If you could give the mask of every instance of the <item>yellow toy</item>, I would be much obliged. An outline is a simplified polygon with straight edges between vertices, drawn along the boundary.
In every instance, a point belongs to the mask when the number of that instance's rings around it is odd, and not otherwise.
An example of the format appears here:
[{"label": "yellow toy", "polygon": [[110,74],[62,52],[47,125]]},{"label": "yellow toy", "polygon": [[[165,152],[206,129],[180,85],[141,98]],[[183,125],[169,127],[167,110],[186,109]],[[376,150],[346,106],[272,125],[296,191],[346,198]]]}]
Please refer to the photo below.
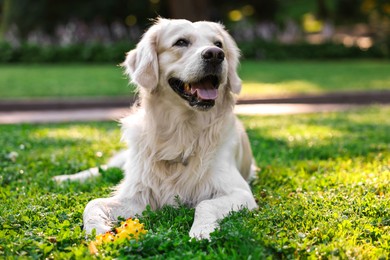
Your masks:
[{"label": "yellow toy", "polygon": [[116,231],[115,240],[123,240],[129,238],[129,239],[133,238],[137,240],[138,240],[139,236],[147,233],[147,230],[144,229],[144,224],[140,223],[138,219],[134,219],[129,218],[124,222],[122,222],[120,227],[115,229],[117,230]]},{"label": "yellow toy", "polygon": [[144,224],[140,223],[138,219],[132,219],[130,218],[125,221],[121,222],[121,226],[115,229],[116,233],[112,232],[107,232],[104,234],[97,235],[95,241],[92,241],[88,246],[91,254],[97,254],[98,252],[97,246],[98,246],[104,243],[117,241],[122,242],[128,239],[134,239],[138,240],[140,236],[145,234],[148,232],[144,228]]}]

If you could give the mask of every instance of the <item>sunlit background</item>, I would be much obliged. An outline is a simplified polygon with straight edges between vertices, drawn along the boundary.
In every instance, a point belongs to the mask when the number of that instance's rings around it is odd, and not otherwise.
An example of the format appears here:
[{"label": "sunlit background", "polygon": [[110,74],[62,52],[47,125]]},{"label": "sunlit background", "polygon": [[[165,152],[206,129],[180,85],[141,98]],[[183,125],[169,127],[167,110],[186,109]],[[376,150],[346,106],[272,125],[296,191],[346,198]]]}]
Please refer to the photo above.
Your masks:
[{"label": "sunlit background", "polygon": [[[107,45],[124,41],[135,43],[154,17],[159,16],[170,18],[184,18],[192,21],[201,20],[221,21],[225,24],[239,43],[244,45],[244,52],[248,58],[274,58],[274,54],[266,46],[255,51],[246,51],[245,48],[250,49],[254,44],[276,42],[287,46],[302,43],[317,45],[322,44],[340,45],[346,48],[356,48],[364,52],[370,51],[369,56],[378,57],[388,57],[390,42],[390,1],[386,0],[250,0],[243,1],[201,0],[194,1],[188,0],[109,0],[86,0],[82,1],[74,0],[65,1],[51,0],[0,0],[0,42],[7,42],[1,45],[3,50],[2,59],[19,59],[10,54],[4,55],[5,51],[9,45],[16,48],[23,44],[68,46],[77,44],[98,43]],[[330,55],[325,52],[324,56]]]}]

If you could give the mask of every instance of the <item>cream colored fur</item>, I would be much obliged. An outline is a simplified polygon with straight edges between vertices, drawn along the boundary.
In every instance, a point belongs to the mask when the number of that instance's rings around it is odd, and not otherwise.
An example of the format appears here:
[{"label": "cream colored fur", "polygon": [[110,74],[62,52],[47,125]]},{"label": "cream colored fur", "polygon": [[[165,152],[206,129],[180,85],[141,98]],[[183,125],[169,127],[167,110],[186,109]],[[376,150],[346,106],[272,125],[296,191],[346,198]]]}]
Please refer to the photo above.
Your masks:
[{"label": "cream colored fur", "polygon": [[[140,98],[140,106],[134,107],[131,114],[122,120],[123,141],[127,142],[129,149],[112,160],[109,166],[118,166],[125,161],[124,167],[125,175],[124,179],[117,187],[112,197],[97,199],[89,202],[84,212],[84,227],[88,234],[95,228],[98,234],[112,229],[112,224],[120,217],[128,218],[142,213],[147,205],[157,209],[165,205],[175,205],[177,196],[184,204],[196,208],[193,226],[189,232],[191,237],[208,239],[217,226],[217,221],[233,210],[238,210],[244,207],[253,209],[257,207],[247,181],[251,173],[252,156],[247,136],[243,127],[232,112],[235,101],[234,95],[240,93],[241,83],[236,71],[239,57],[239,52],[233,40],[220,24],[208,22],[191,23],[185,20],[176,20],[158,19],[154,25],[146,32],[136,49],[129,52],[123,65],[134,83],[137,84]],[[216,41],[222,41],[225,58],[222,64],[219,94],[214,107],[207,111],[200,111],[192,107],[171,89],[167,79],[173,76],[189,82],[200,81],[202,68],[201,53],[204,49],[214,45]],[[191,45],[186,48],[175,48],[171,45],[180,37],[191,39]],[[73,179],[83,179],[90,176],[89,171],[84,171],[80,176]],[[57,180],[72,179],[68,176],[59,176]]]}]

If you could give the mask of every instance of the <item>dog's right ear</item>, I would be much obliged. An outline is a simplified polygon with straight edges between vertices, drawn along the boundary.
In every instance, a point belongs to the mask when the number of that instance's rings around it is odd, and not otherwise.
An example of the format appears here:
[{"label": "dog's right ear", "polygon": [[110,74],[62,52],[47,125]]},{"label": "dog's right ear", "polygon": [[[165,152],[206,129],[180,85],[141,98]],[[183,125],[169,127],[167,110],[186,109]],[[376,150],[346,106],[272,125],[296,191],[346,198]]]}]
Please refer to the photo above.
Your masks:
[{"label": "dog's right ear", "polygon": [[218,29],[221,33],[224,39],[224,49],[226,50],[225,54],[228,61],[228,83],[232,92],[236,94],[239,94],[241,90],[241,80],[237,72],[237,68],[239,64],[240,51],[239,50],[234,40],[230,34],[226,31],[225,27],[221,24],[216,24]]},{"label": "dog's right ear", "polygon": [[152,90],[157,87],[159,76],[158,60],[157,55],[156,44],[158,31],[160,30],[160,24],[155,24],[144,34],[141,40],[137,45],[136,49],[129,52],[128,51],[125,61],[120,65],[125,68],[126,73],[131,79],[132,83],[150,90]]}]

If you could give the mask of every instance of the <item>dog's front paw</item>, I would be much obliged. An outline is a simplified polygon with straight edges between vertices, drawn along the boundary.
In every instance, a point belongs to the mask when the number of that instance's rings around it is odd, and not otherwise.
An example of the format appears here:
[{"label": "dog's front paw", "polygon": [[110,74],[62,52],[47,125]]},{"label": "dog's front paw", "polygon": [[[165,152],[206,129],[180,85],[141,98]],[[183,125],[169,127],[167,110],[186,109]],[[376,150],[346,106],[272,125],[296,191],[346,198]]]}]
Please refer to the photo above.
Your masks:
[{"label": "dog's front paw", "polygon": [[91,234],[93,230],[96,230],[96,234],[102,234],[112,229],[113,221],[110,217],[110,210],[107,206],[107,199],[96,199],[89,202],[86,207],[83,215],[84,229],[87,235]]},{"label": "dog's front paw", "polygon": [[103,223],[95,223],[89,222],[91,223],[86,222],[84,225],[84,229],[87,235],[89,235],[93,233],[93,229],[94,231],[95,229],[96,235],[103,234],[107,232],[112,230],[112,226],[111,225],[107,225]]},{"label": "dog's front paw", "polygon": [[219,226],[215,223],[211,224],[207,224],[197,225],[194,224],[191,229],[189,233],[190,237],[192,238],[199,239],[197,240],[205,239],[210,240],[210,234]]},{"label": "dog's front paw", "polygon": [[52,180],[58,183],[62,183],[66,181],[70,180],[70,179],[69,175],[60,175],[52,177]]},{"label": "dog's front paw", "polygon": [[93,234],[93,230],[96,230],[96,235],[104,234],[105,233],[112,230],[112,226],[102,224],[98,225],[90,225],[86,224],[88,225],[84,225],[84,229],[86,234],[88,235]]}]

